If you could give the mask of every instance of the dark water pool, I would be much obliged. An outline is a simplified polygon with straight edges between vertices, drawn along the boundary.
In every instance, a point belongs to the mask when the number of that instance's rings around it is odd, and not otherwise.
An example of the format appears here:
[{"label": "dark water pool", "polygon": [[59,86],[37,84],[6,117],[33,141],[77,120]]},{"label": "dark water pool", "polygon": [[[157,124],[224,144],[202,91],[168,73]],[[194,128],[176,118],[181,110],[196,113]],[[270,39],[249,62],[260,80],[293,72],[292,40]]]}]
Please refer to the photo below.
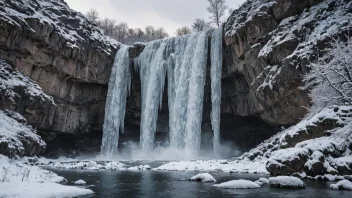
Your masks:
[{"label": "dark water pool", "polygon": [[[226,197],[271,198],[327,198],[347,198],[352,197],[352,192],[346,191],[334,191],[329,189],[330,182],[312,181],[304,180],[308,188],[301,190],[294,190],[276,189],[265,186],[259,189],[223,189],[212,187],[213,183],[202,183],[183,181],[181,180],[189,178],[198,173],[192,172],[177,172],[155,171],[143,171],[139,172],[125,171],[94,171],[68,170],[48,169],[64,177],[69,181],[68,185],[73,185],[73,182],[79,179],[85,180],[89,189],[93,190],[95,194],[89,197],[102,197],[107,198],[120,197],[137,198],[141,197],[152,198],[174,198],[178,197],[183,198],[200,197],[204,198],[213,197],[217,198]],[[236,179],[246,179],[254,181],[260,178],[260,175],[227,174],[228,173],[211,173],[218,181],[218,183]]]}]

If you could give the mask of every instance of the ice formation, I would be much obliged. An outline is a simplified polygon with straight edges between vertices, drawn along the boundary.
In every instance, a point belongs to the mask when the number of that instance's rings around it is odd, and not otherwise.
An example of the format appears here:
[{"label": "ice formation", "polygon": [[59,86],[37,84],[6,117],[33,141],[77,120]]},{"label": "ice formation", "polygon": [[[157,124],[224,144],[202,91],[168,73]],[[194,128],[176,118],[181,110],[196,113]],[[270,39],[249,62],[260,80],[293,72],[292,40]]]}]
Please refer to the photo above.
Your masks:
[{"label": "ice formation", "polygon": [[220,137],[220,118],[221,96],[221,85],[222,63],[222,30],[223,29],[219,28],[213,31],[213,32],[211,44],[211,98],[212,102],[211,121],[213,131],[214,135],[213,142],[214,151],[219,153]]},{"label": "ice formation", "polygon": [[124,122],[126,106],[126,101],[127,95],[130,89],[130,84],[131,78],[129,65],[130,61],[128,53],[128,46],[121,46],[120,50],[117,52],[114,64],[112,68],[111,77],[110,77],[108,94],[106,103],[106,107],[105,118],[103,128],[103,136],[101,149],[101,153],[106,156],[111,156],[117,154],[118,149],[119,131],[124,132]]},{"label": "ice formation", "polygon": [[[135,72],[139,72],[141,83],[142,109],[140,135],[140,149],[144,151],[151,151],[154,147],[154,138],[157,126],[158,112],[162,104],[162,97],[167,79],[170,136],[170,148],[177,149],[197,150],[200,148],[201,136],[201,130],[203,110],[203,103],[208,57],[210,56],[212,107],[211,117],[214,133],[214,147],[217,148],[219,141],[219,137],[221,86],[222,48],[222,30],[216,29],[184,36],[155,41],[148,43],[143,51],[134,61]],[[119,127],[123,132],[123,124],[126,105],[126,97],[129,87],[130,79],[128,49],[124,48],[120,49],[116,57],[109,85],[109,91],[107,100],[102,151],[104,155],[111,154],[116,155],[117,151],[119,132]]]}]

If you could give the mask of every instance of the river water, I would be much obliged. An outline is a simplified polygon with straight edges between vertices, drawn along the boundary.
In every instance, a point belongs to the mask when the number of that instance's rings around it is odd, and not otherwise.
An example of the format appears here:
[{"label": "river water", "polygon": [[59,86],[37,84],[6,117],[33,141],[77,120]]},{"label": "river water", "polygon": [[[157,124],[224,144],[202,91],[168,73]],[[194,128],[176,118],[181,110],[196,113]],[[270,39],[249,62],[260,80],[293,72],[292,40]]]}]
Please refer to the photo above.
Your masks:
[{"label": "river water", "polygon": [[[64,177],[68,180],[68,185],[73,185],[73,182],[82,179],[87,182],[87,187],[96,193],[90,197],[101,197],[108,198],[119,197],[138,198],[142,197],[151,198],[184,198],[199,197],[206,198],[214,197],[219,198],[223,197],[270,198],[306,198],[310,197],[323,198],[337,198],[352,197],[352,192],[346,191],[335,191],[329,189],[331,182],[314,181],[304,180],[307,188],[302,190],[292,190],[271,188],[267,186],[257,189],[223,189],[212,187],[213,183],[203,183],[183,181],[197,174],[194,172],[178,172],[156,171],[107,171],[69,170],[46,168]],[[265,176],[261,175],[240,174],[218,173],[210,173],[217,179],[219,183],[237,179],[245,179],[254,181]]]}]

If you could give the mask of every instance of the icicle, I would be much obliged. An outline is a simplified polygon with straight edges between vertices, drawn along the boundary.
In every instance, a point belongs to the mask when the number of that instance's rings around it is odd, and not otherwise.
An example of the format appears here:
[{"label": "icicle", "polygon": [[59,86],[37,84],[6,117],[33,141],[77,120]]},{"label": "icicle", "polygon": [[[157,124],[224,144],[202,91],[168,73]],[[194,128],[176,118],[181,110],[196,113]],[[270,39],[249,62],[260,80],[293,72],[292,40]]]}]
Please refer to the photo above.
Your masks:
[{"label": "icicle", "polygon": [[220,28],[213,30],[211,42],[211,97],[212,103],[211,118],[211,122],[214,135],[213,140],[213,144],[214,152],[218,153],[220,142],[220,117],[221,95],[221,83],[222,61],[222,28]]},{"label": "icicle", "polygon": [[119,133],[121,129],[122,134],[124,130],[124,122],[126,107],[126,101],[127,95],[130,91],[131,76],[130,71],[130,61],[128,53],[128,47],[122,45],[116,55],[111,74],[109,82],[109,86],[106,104],[105,118],[103,128],[103,136],[101,150],[102,155],[109,156],[113,156],[117,154],[118,150]]}]

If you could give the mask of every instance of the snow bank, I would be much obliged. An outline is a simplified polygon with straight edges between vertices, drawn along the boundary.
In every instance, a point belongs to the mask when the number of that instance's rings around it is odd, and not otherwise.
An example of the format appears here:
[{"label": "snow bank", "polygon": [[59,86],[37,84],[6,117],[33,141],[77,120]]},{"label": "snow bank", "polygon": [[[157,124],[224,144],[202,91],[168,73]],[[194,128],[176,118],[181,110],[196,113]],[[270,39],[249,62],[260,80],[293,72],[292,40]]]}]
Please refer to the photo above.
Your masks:
[{"label": "snow bank", "polygon": [[72,169],[91,170],[126,170],[126,169],[125,165],[119,162],[105,162],[85,161],[71,161],[69,162],[58,162],[51,164],[47,164],[50,166],[54,168],[63,169]]},{"label": "snow bank", "polygon": [[268,173],[265,167],[266,161],[258,161],[254,162],[249,160],[237,160],[233,161],[219,160],[196,160],[194,161],[179,161],[169,162],[158,167],[153,169],[156,170],[179,171],[185,171],[208,172],[218,172],[237,173],[268,174]]},{"label": "snow bank", "polygon": [[141,165],[139,166],[138,166],[127,168],[127,170],[132,171],[138,171],[151,170],[151,167],[148,165]]},{"label": "snow bank", "polygon": [[63,183],[67,181],[64,178],[54,173],[40,168],[35,166],[29,166],[24,164],[20,161],[12,160],[5,156],[0,155],[0,197],[9,197],[30,198],[53,197],[76,197],[91,194],[93,193],[93,191],[76,187],[66,186],[56,183]]},{"label": "snow bank", "polygon": [[0,183],[0,197],[5,197],[28,198],[42,198],[53,197],[58,198],[77,197],[86,195],[93,194],[93,190],[78,188],[79,187],[66,186],[54,183],[22,183],[18,184],[8,183]]},{"label": "snow bank", "polygon": [[347,180],[342,180],[335,184],[331,184],[330,187],[331,189],[336,190],[348,190],[352,191],[352,182],[351,182]]},{"label": "snow bank", "polygon": [[258,184],[254,182],[246,180],[233,180],[231,181],[230,181],[218,184],[212,185],[215,187],[223,188],[236,189],[251,189],[258,188],[262,187]]},{"label": "snow bank", "polygon": [[216,182],[215,178],[211,175],[208,173],[200,173],[202,174],[198,174],[190,178],[189,181],[205,182]]},{"label": "snow bank", "polygon": [[78,180],[73,183],[76,185],[86,185],[86,182],[83,180]]},{"label": "snow bank", "polygon": [[279,188],[284,188],[297,189],[304,188],[306,187],[302,180],[298,178],[294,177],[286,176],[280,176],[276,177],[270,177],[269,179],[269,183],[270,187]]}]

